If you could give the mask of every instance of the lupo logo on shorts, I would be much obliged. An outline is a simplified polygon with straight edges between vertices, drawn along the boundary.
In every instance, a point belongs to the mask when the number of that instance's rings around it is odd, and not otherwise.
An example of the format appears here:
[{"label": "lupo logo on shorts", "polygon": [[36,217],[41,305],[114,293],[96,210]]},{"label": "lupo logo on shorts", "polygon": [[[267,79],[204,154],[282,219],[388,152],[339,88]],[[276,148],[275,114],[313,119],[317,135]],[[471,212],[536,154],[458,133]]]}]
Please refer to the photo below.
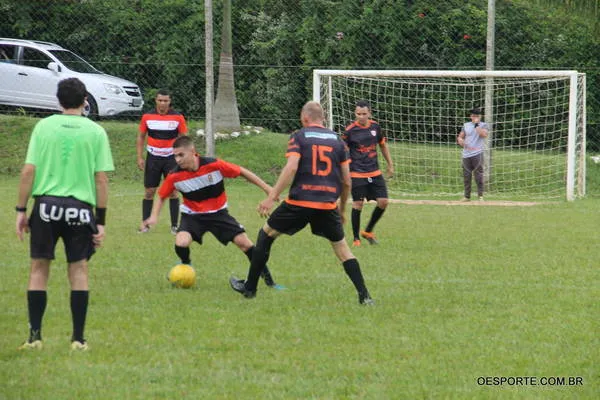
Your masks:
[{"label": "lupo logo on shorts", "polygon": [[89,224],[91,221],[91,213],[89,209],[83,209],[72,207],[63,207],[51,204],[49,212],[47,209],[48,204],[44,203],[40,203],[39,210],[40,218],[46,222],[63,220],[70,225],[78,225]]}]

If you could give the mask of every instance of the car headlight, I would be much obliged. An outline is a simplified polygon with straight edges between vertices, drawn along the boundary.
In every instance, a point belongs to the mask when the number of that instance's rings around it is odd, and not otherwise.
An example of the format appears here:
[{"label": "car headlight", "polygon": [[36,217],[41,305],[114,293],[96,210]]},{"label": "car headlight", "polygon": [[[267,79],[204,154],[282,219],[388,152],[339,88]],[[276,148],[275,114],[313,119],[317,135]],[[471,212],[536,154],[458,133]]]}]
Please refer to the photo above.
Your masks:
[{"label": "car headlight", "polygon": [[116,85],[107,83],[104,83],[104,87],[106,91],[113,94],[118,95],[124,92],[122,88]]}]

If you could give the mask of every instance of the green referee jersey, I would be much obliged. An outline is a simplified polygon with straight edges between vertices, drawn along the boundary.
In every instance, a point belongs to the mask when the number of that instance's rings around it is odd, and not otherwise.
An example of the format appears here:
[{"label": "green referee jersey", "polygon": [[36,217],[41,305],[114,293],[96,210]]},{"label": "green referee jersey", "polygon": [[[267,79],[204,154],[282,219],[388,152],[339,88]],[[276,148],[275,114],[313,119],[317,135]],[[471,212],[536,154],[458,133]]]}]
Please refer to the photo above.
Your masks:
[{"label": "green referee jersey", "polygon": [[61,114],[48,117],[38,122],[33,130],[30,140],[25,163],[35,165],[35,174],[32,191],[33,196],[47,195],[63,197],[72,197],[95,206],[96,198],[95,173],[102,171],[110,171],[114,170],[113,160],[107,135],[104,129],[99,125],[85,117]]}]

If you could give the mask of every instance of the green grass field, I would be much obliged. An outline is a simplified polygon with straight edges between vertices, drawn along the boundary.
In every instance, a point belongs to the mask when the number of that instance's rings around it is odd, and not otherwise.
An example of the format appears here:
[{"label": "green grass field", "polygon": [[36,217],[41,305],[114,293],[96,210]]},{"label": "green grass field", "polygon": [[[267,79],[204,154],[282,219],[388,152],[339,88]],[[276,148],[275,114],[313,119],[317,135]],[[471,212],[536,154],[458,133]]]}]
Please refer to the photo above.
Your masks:
[{"label": "green grass field", "polygon": [[[566,153],[553,151],[531,151],[530,149],[506,148],[493,148],[491,168],[486,186],[486,197],[498,200],[564,200],[566,196]],[[389,189],[394,196],[417,198],[432,198],[457,199],[463,195],[463,181],[461,159],[461,148],[454,144],[449,145],[397,142],[390,142],[389,146],[391,155],[395,165],[394,179],[388,181]],[[592,168],[591,177],[596,173]]]},{"label": "green grass field", "polygon": [[[570,203],[562,202],[526,207],[454,206],[392,204],[377,227],[381,245],[355,249],[376,307],[359,307],[353,287],[325,240],[310,235],[309,230],[276,240],[269,265],[276,280],[288,289],[276,292],[260,284],[257,298],[249,301],[231,290],[227,281],[231,273],[244,277],[248,266],[244,255],[232,245],[224,247],[208,235],[203,246],[192,246],[192,259],[199,276],[196,289],[171,289],[164,276],[176,261],[166,208],[157,227],[147,235],[136,234],[142,193],[141,174],[134,168],[135,125],[106,122],[118,170],[112,177],[106,243],[91,260],[91,295],[86,335],[92,349],[86,353],[69,353],[71,327],[65,261],[60,244],[53,265],[44,324],[44,350],[24,353],[15,350],[27,335],[26,287],[28,274],[28,244],[19,242],[14,233],[14,209],[20,165],[23,161],[30,120],[0,118],[0,132],[4,145],[0,154],[0,221],[6,228],[1,232],[0,330],[0,399],[242,399],[467,399],[596,399],[599,393],[600,303],[596,216],[600,213],[600,202],[594,197]],[[272,183],[282,163],[287,136],[266,133],[217,144],[218,155],[251,168]],[[259,189],[238,179],[227,181],[231,213],[244,224],[253,240],[263,221],[254,211],[263,194]],[[481,377],[535,377],[537,385],[480,385]],[[567,385],[543,385],[544,378],[563,377]],[[569,377],[582,377],[582,385],[568,386]],[[373,208],[368,205],[363,213],[364,222]]]}]

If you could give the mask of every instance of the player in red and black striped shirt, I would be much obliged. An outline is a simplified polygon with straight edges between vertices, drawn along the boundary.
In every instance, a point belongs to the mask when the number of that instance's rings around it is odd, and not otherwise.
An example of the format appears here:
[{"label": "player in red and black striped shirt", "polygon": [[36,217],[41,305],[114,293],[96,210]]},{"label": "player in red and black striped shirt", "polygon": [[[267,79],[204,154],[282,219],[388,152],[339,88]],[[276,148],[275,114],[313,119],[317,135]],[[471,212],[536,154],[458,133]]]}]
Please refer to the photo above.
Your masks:
[{"label": "player in red and black striped shirt", "polygon": [[258,210],[261,215],[267,216],[282,191],[291,184],[288,197],[273,213],[259,233],[248,276],[246,281],[231,277],[230,282],[233,289],[250,298],[255,296],[259,276],[267,262],[273,241],[282,233],[293,235],[309,224],[313,234],[327,238],[330,242],[334,251],[357,290],[360,304],[373,304],[362,275],[358,260],[354,256],[344,238],[343,224],[344,220],[344,211],[350,189],[349,159],[346,147],[336,133],[323,127],[323,110],[318,102],[309,102],[304,105],[301,114],[303,128],[291,135],[287,151],[287,162],[273,189],[259,205]]},{"label": "player in red and black striped shirt", "polygon": [[[168,174],[158,191],[159,199],[155,202],[150,217],[142,223],[140,230],[157,223],[160,212],[164,203],[173,193],[180,192],[183,198],[183,203],[181,207],[181,222],[175,237],[175,251],[183,264],[190,264],[190,244],[195,241],[202,245],[202,237],[206,232],[210,232],[224,245],[233,242],[251,261],[254,249],[254,245],[248,237],[243,226],[230,215],[227,209],[227,198],[224,185],[224,178],[234,178],[241,176],[262,189],[268,194],[272,188],[252,172],[240,166],[215,158],[203,157],[197,154],[193,141],[189,136],[181,136],[173,142],[174,156],[178,166],[175,170]],[[266,265],[262,273],[266,284],[272,287],[277,287]]]},{"label": "player in red and black striped shirt", "polygon": [[382,133],[379,124],[371,119],[371,109],[369,103],[361,100],[357,102],[355,110],[356,120],[345,129],[342,138],[348,146],[352,162],[350,166],[350,174],[352,178],[352,212],[351,216],[354,239],[353,246],[360,246],[360,239],[359,234],[361,213],[365,199],[370,200],[376,200],[377,205],[365,230],[360,233],[361,236],[372,244],[378,243],[373,230],[376,224],[383,214],[388,204],[388,196],[386,184],[378,164],[377,147],[378,144],[387,164],[387,174],[390,178],[393,174],[393,165],[385,137]]},{"label": "player in red and black striped shirt", "polygon": [[[150,215],[156,190],[160,183],[162,177],[166,176],[177,165],[173,156],[173,143],[179,136],[187,134],[187,128],[184,116],[170,108],[171,102],[171,97],[168,91],[160,89],[155,97],[156,109],[152,112],[143,115],[139,126],[139,133],[136,144],[137,156],[137,166],[144,171],[144,182],[145,192],[142,204],[142,220],[147,219]],[[170,200],[171,230],[175,234],[178,225],[179,199],[175,191]],[[146,153],[145,161],[143,155],[147,135]],[[146,228],[140,231],[140,233],[148,232]]]}]

